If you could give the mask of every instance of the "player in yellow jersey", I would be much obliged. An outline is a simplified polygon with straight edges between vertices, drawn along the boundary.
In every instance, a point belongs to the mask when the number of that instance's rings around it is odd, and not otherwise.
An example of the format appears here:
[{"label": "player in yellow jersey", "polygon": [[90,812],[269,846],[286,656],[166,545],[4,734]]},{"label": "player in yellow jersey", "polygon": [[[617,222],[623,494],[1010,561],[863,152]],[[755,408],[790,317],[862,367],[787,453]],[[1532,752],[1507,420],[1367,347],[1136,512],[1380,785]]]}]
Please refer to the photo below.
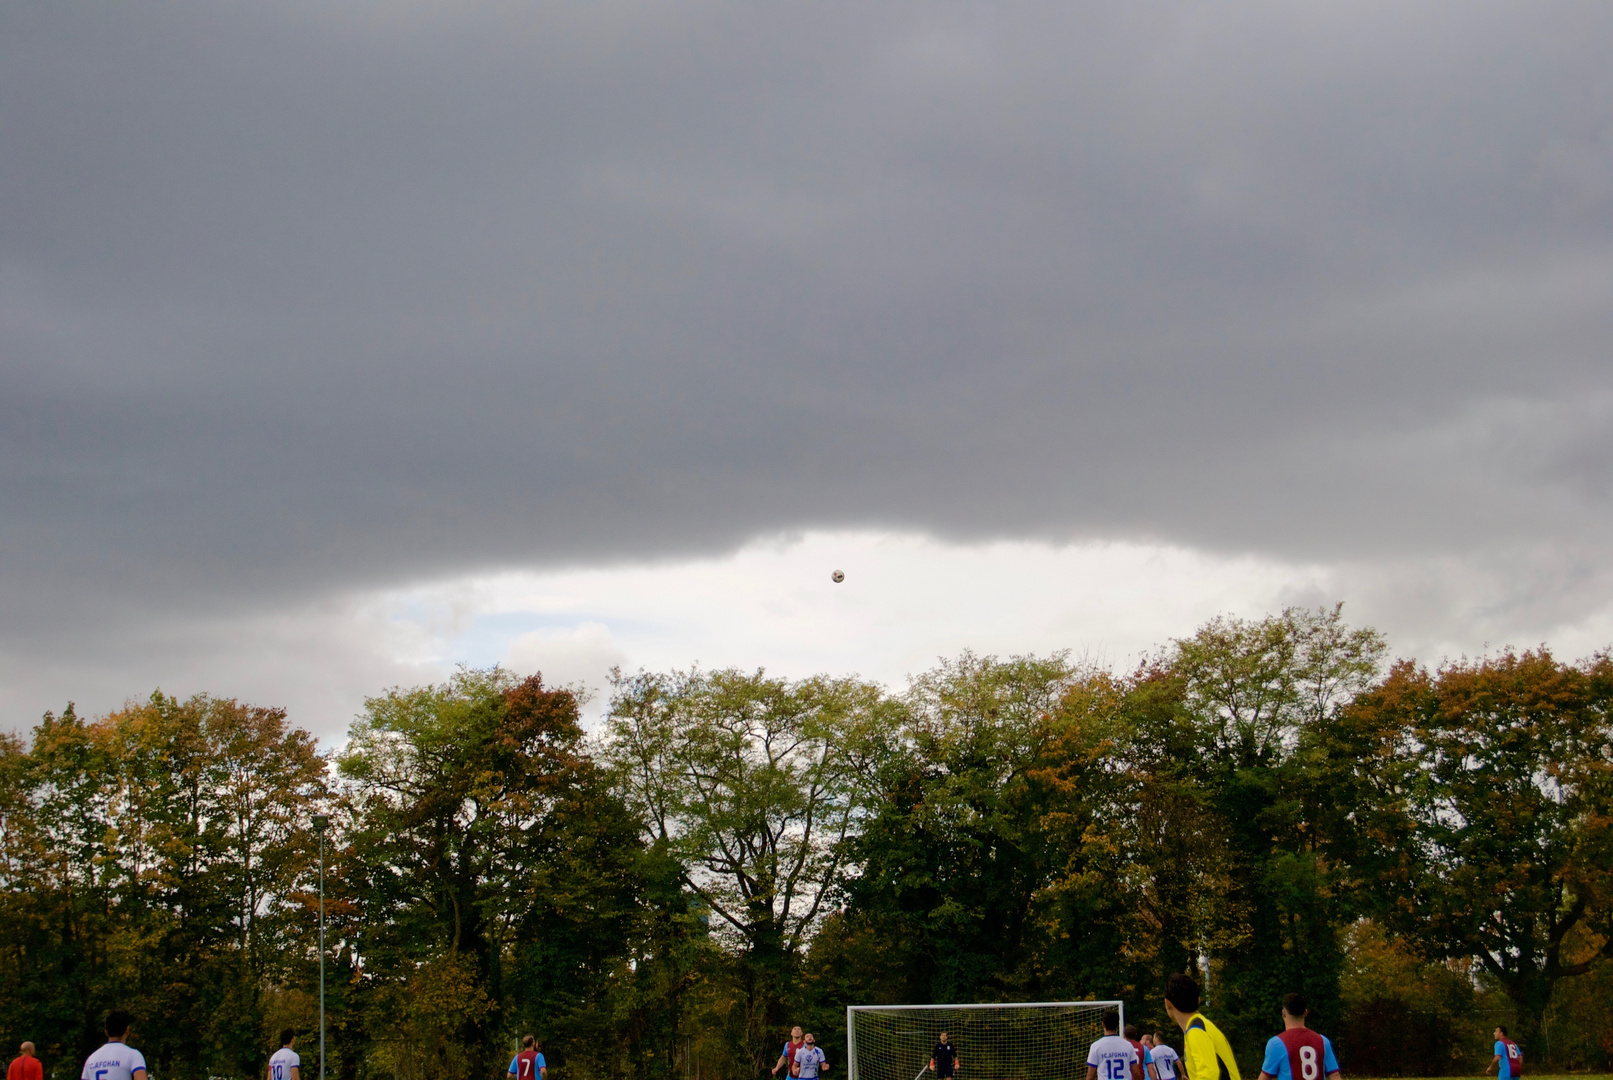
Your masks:
[{"label": "player in yellow jersey", "polygon": [[1219,1080],[1220,1070],[1218,1063],[1224,1065],[1231,1080],[1242,1080],[1229,1042],[1219,1029],[1199,1012],[1200,990],[1195,980],[1186,974],[1174,973],[1167,980],[1165,996],[1165,1010],[1184,1032],[1184,1046],[1182,1058],[1185,1080]]}]

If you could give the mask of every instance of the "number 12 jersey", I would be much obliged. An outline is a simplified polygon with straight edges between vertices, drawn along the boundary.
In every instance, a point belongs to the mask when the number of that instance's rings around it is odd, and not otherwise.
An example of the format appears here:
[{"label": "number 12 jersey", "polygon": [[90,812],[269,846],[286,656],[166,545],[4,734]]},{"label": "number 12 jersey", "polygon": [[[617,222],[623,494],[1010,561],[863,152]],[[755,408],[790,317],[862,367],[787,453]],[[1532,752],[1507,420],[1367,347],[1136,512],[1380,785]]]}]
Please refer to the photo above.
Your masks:
[{"label": "number 12 jersey", "polygon": [[1134,1080],[1133,1066],[1139,1064],[1139,1056],[1136,1048],[1127,1040],[1117,1035],[1107,1035],[1091,1045],[1086,1064],[1097,1071],[1097,1080]]}]

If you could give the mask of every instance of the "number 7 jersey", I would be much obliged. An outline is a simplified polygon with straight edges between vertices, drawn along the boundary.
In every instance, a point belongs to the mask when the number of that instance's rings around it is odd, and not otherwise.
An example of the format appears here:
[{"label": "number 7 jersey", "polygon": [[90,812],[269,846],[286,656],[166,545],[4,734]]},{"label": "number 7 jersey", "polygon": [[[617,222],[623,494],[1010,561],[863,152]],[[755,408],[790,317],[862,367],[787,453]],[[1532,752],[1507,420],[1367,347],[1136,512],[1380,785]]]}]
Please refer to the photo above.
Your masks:
[{"label": "number 7 jersey", "polygon": [[1324,1036],[1307,1028],[1293,1028],[1271,1038],[1267,1043],[1262,1072],[1282,1080],[1320,1080],[1340,1070],[1330,1041]]}]

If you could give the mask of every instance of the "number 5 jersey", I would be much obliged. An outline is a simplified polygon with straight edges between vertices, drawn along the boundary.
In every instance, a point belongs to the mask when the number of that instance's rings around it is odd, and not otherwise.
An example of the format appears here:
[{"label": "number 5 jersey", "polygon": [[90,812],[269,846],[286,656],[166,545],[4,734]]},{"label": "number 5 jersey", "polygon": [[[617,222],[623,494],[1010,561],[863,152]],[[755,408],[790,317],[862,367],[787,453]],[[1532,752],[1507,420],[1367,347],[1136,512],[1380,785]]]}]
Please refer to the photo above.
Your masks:
[{"label": "number 5 jersey", "polygon": [[108,1042],[89,1057],[86,1061],[81,1074],[81,1080],[132,1080],[133,1073],[147,1070],[146,1064],[141,1053],[121,1042]]}]

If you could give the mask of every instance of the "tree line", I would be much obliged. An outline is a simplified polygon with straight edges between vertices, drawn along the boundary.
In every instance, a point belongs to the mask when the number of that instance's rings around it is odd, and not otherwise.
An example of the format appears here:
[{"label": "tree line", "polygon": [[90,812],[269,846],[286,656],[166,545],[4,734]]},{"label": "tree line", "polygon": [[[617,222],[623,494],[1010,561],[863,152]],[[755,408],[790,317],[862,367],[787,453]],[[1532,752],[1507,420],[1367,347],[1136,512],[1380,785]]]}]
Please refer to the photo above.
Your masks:
[{"label": "tree line", "polygon": [[214,697],[153,696],[100,718],[47,713],[28,738],[0,738],[0,1039],[35,1041],[52,1080],[74,1076],[108,1007],[126,1007],[155,1079],[259,1076],[281,1026],[301,1031],[305,1077],[316,1076],[319,816],[325,818],[328,1056],[331,1080],[483,1078],[501,1074],[520,1034],[537,1033],[557,1079],[759,1077],[791,1023],[803,1023],[837,1061],[847,1004],[1125,999],[1129,1017],[1160,1025],[1165,975],[1189,970],[1207,987],[1207,1008],[1252,1068],[1285,992],[1303,991],[1349,1073],[1443,1075],[1483,1067],[1489,1027],[1505,1022],[1535,1062],[1606,1068],[1613,1048],[1613,661],[1606,652],[1569,664],[1543,648],[1425,666],[1390,659],[1383,637],[1331,608],[1211,622],[1124,673],[1055,656],[948,659],[897,691],[857,678],[785,679],[736,670],[615,674],[604,723],[585,733],[576,692],[502,670],[461,670],[444,684],[388,691],[368,701],[340,750],[325,753],[281,711]]}]

